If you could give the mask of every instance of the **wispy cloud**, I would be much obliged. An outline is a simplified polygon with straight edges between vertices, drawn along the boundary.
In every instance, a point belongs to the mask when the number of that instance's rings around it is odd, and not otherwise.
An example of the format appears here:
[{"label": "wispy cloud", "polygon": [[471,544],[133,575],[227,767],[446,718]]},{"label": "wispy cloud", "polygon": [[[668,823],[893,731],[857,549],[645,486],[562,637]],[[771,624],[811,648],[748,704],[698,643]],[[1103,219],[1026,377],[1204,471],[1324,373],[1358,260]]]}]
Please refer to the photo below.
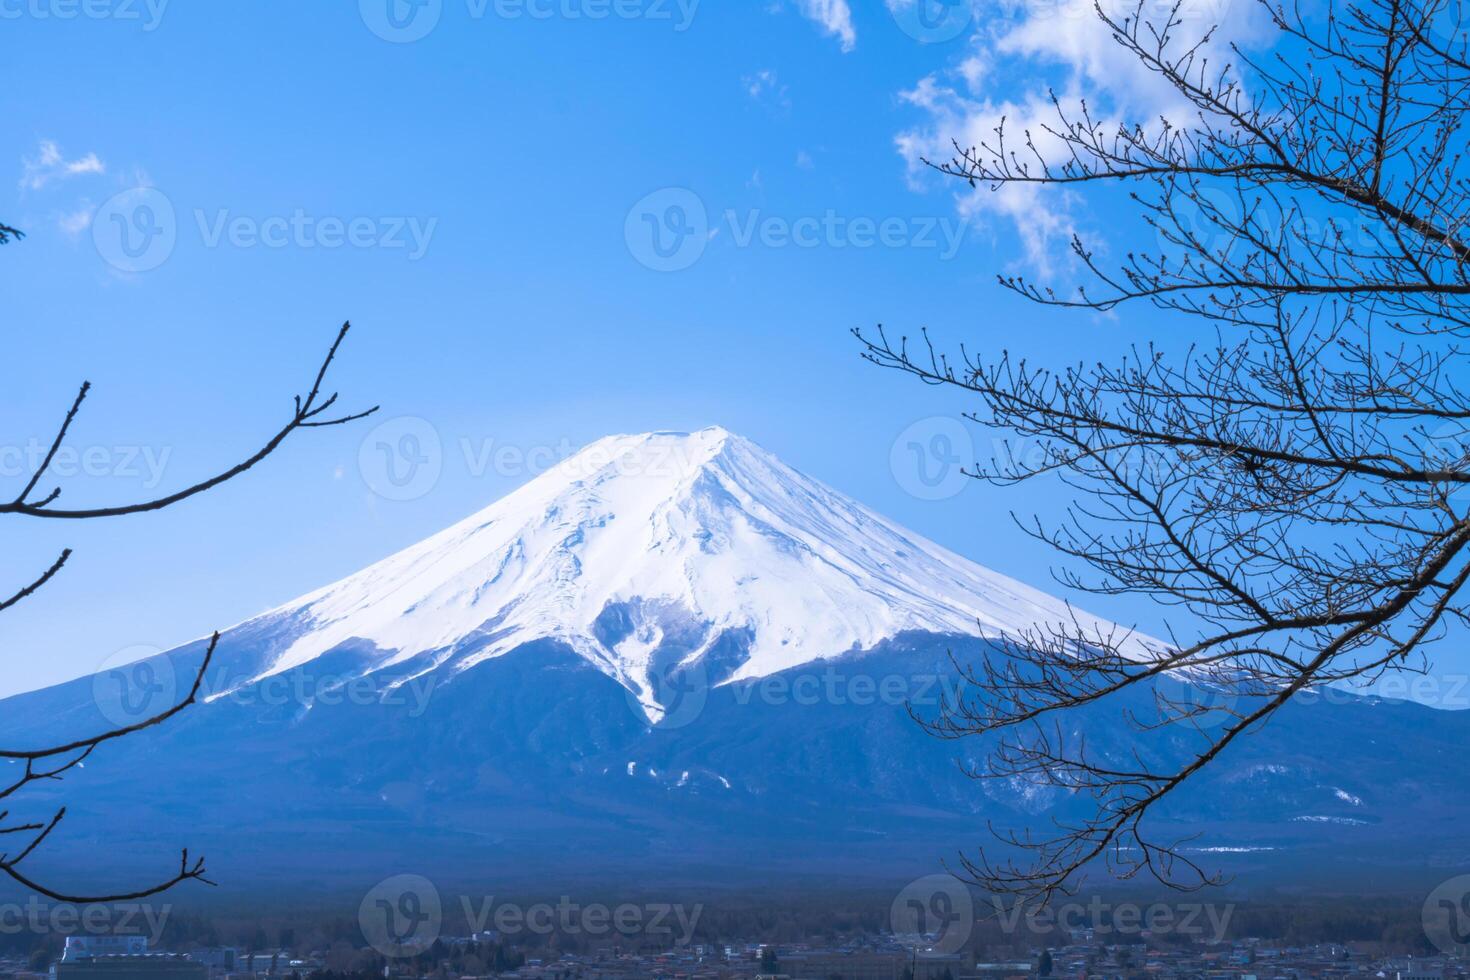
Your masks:
[{"label": "wispy cloud", "polygon": [[64,212],[57,216],[57,228],[69,237],[74,238],[79,236],[89,228],[96,209],[94,204],[89,199],[82,199],[74,210]]},{"label": "wispy cloud", "polygon": [[[894,142],[909,166],[910,178],[918,189],[932,172],[926,161],[939,164],[953,156],[955,145],[970,147],[995,140],[995,128],[1004,118],[1008,131],[1012,127],[1031,129],[1035,138],[1045,135],[1041,125],[1052,106],[1039,94],[1017,101],[995,101],[930,75],[900,97],[926,114],[926,123],[900,134]],[[1009,185],[996,190],[961,186],[956,195],[957,210],[967,217],[995,216],[1009,221],[1020,239],[1027,267],[1049,276],[1053,270],[1052,258],[1062,251],[1075,228],[1070,196],[1033,185]]]},{"label": "wispy cloud", "polygon": [[764,69],[742,77],[741,82],[748,94],[753,100],[773,105],[780,108],[790,108],[790,101],[787,87],[781,81],[774,70]]},{"label": "wispy cloud", "polygon": [[[944,162],[954,156],[956,145],[966,149],[986,144],[994,147],[1002,121],[1009,151],[1022,149],[1028,137],[1042,155],[1064,160],[1068,152],[1048,130],[1058,124],[1052,92],[1063,106],[1078,106],[1085,99],[1095,125],[1106,131],[1128,122],[1156,126],[1161,119],[1186,120],[1193,111],[1175,90],[1123,49],[1096,15],[1094,0],[1002,0],[982,17],[976,0],[969,47],[946,68],[927,75],[899,97],[919,111],[919,122],[898,134],[895,143],[916,185],[928,185],[933,172],[923,161]],[[1011,223],[1024,249],[1024,263],[1043,275],[1051,274],[1053,261],[1067,254],[1065,245],[1083,218],[1077,196],[1037,185],[971,188],[946,180],[938,186],[957,187],[956,204],[962,214],[991,215]],[[1223,22],[1222,36],[1251,39],[1258,31],[1254,15],[1222,0],[1183,0],[1177,13],[1179,40],[1197,40],[1209,27]],[[1120,15],[1133,0],[1103,0],[1105,8]],[[891,9],[911,0],[888,0]]]},{"label": "wispy cloud", "polygon": [[849,52],[853,50],[856,44],[856,33],[848,0],[796,0],[796,5],[803,15],[818,25],[826,35],[837,38],[843,51]]},{"label": "wispy cloud", "polygon": [[74,159],[68,159],[54,141],[42,139],[39,144],[36,155],[22,158],[21,188],[27,190],[40,190],[52,182],[82,175],[100,175],[106,172],[105,163],[93,152]]}]

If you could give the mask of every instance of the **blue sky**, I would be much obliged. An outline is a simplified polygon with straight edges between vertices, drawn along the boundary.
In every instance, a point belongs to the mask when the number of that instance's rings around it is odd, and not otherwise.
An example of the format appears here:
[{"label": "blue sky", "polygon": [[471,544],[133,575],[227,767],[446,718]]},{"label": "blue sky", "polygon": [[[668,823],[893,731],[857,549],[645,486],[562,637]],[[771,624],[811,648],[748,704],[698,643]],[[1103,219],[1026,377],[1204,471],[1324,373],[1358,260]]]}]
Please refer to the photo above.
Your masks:
[{"label": "blue sky", "polygon": [[[281,424],[342,319],[356,326],[332,379],[349,407],[383,404],[381,420],[302,435],[248,477],[165,513],[86,525],[11,521],[5,575],[18,584],[69,544],[78,554],[60,579],[0,622],[9,662],[0,695],[92,671],[125,648],[174,646],[345,575],[492,501],[568,450],[607,433],[724,425],[893,518],[985,564],[1045,587],[1052,558],[1011,526],[1009,510],[1054,510],[1059,494],[969,486],[935,500],[890,458],[899,434],[952,435],[961,401],[864,364],[848,330],[878,323],[991,352],[1007,346],[1053,362],[1100,355],[1160,328],[1144,312],[1108,320],[1031,307],[993,285],[995,272],[1042,266],[1068,222],[1105,220],[1074,202],[984,201],[914,170],[915,155],[980,126],[999,109],[1026,110],[1045,80],[1080,85],[1110,73],[1105,57],[1078,69],[1060,57],[1084,36],[1078,18],[954,7],[955,22],[920,30],[907,1],[755,3],[612,0],[439,0],[393,28],[383,0],[331,4],[12,0],[2,5],[12,88],[0,181],[14,189],[0,217],[30,234],[0,253],[8,300],[4,481],[19,488],[14,460],[50,434],[83,378],[96,386],[72,441],[93,460],[63,482],[69,502],[114,501],[185,483],[248,453]],[[439,479],[401,501],[360,454],[379,422],[440,441]],[[1086,600],[1096,611],[1157,629],[1153,609]],[[983,451],[990,435],[962,433]]]}]

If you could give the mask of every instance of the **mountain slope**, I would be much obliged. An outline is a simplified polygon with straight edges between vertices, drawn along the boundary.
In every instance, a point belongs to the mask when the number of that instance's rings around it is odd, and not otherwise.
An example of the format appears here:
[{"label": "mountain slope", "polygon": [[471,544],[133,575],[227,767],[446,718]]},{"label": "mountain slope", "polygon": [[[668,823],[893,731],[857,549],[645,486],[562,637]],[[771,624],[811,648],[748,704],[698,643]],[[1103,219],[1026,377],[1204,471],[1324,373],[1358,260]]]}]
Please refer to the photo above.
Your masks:
[{"label": "mountain slope", "polygon": [[[160,726],[107,744],[62,782],[39,783],[25,801],[41,814],[65,801],[67,847],[45,848],[27,861],[57,880],[79,875],[99,887],[129,884],[177,858],[176,844],[205,850],[218,877],[235,885],[365,887],[392,871],[425,873],[478,888],[515,881],[556,889],[576,880],[695,883],[850,878],[901,880],[930,872],[959,849],[988,841],[986,825],[1016,828],[1077,820],[1094,806],[1086,796],[1017,779],[973,782],[955,764],[984,758],[984,742],[932,740],[907,715],[931,713],[962,681],[951,662],[1000,656],[992,637],[1074,618],[1066,605],[911,534],[722,430],[605,439],[470,518],[355,575],[223,632],[202,702]],[[1470,786],[1459,774],[1470,714],[1346,696],[1291,704],[1258,732],[1236,742],[1158,812],[1158,838],[1190,836],[1201,858],[1233,870],[1310,882],[1330,873],[1433,881],[1470,866]],[[143,662],[5,700],[0,716],[10,745],[35,745],[138,721],[172,703],[203,657],[202,640]],[[1102,756],[1129,761],[1140,737],[1122,710],[1147,718],[1151,694],[1142,686],[1111,705],[1093,705],[1064,722]],[[1200,750],[1199,734],[1181,726],[1161,733],[1152,755],[1176,761]]]},{"label": "mountain slope", "polygon": [[300,666],[349,640],[367,641],[380,651],[378,667],[420,658],[423,673],[452,657],[462,670],[536,639],[559,639],[633,692],[654,720],[666,711],[664,680],[669,670],[708,660],[711,683],[765,676],[819,658],[866,648],[906,630],[996,636],[1074,620],[1088,630],[1115,630],[1040,592],[953,554],[795,471],[747,440],[715,427],[690,434],[664,432],[602,439],[489,507],[435,536],[270,614],[299,622],[300,635],[242,684]]}]

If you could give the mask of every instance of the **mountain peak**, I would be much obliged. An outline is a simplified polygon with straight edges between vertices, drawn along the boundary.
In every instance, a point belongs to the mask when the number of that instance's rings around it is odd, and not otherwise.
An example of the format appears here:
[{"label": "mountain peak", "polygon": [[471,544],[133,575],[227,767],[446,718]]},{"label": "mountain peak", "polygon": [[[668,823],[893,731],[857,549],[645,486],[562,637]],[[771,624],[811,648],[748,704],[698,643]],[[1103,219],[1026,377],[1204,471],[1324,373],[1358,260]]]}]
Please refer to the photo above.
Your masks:
[{"label": "mountain peak", "polygon": [[712,426],[695,431],[655,431],[638,434],[610,435],[589,444],[548,471],[544,476],[569,475],[581,478],[593,478],[609,468],[617,476],[658,476],[690,475],[730,448],[741,451],[765,453],[755,444],[719,426]]},{"label": "mountain peak", "polygon": [[349,641],[369,641],[386,667],[413,661],[427,671],[451,661],[464,669],[538,639],[561,641],[632,691],[655,719],[660,713],[654,677],[673,666],[719,662],[715,682],[761,676],[869,647],[905,631],[974,635],[1012,634],[1041,624],[1075,621],[1110,629],[1037,590],[990,571],[888,521],[829,487],[798,473],[761,447],[721,427],[689,432],[654,432],[601,438],[483,510],[412,547],[275,611],[304,625],[259,677],[299,666]]}]

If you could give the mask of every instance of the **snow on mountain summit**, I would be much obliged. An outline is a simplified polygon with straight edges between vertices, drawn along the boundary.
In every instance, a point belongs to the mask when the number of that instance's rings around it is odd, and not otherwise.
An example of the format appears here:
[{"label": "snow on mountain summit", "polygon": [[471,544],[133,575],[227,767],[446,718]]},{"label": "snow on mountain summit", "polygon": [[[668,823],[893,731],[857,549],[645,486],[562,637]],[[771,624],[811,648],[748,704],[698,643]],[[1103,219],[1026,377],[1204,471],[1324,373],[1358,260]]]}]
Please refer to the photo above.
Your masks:
[{"label": "snow on mountain summit", "polygon": [[654,674],[673,665],[719,660],[718,682],[760,676],[873,645],[906,630],[990,636],[1075,618],[1106,631],[1111,627],[1069,609],[1059,600],[977,565],[899,526],[785,465],[765,450],[718,427],[691,433],[657,432],[600,439],[473,516],[352,576],[273,611],[298,615],[307,623],[264,673],[295,668],[351,639],[371,641],[387,665],[422,657],[426,671],[452,657],[464,668],[539,638],[562,641],[636,694],[652,718],[660,714]]}]

